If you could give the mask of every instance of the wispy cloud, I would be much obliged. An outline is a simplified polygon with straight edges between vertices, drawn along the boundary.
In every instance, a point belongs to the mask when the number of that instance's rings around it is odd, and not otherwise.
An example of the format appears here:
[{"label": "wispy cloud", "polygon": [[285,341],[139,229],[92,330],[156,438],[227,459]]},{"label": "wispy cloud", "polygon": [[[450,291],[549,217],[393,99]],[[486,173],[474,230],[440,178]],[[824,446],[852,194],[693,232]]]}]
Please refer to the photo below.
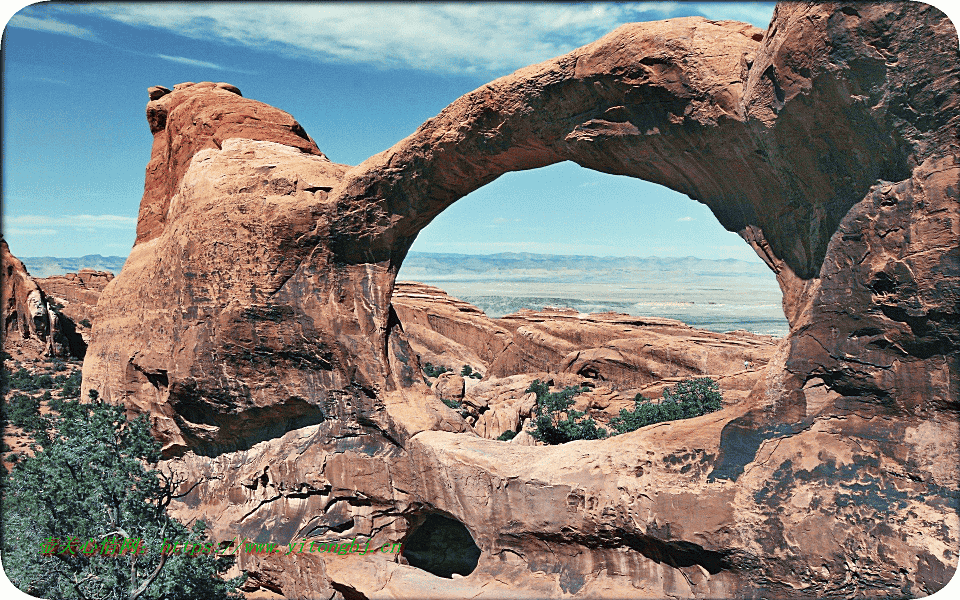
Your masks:
[{"label": "wispy cloud", "polygon": [[91,14],[136,27],[164,30],[174,34],[328,62],[368,64],[383,68],[407,68],[446,73],[500,73],[555,57],[600,37],[624,23],[668,18],[684,14],[698,14],[714,19],[743,19],[765,28],[772,12],[773,3],[687,3],[683,2],[560,4],[523,3],[517,4],[417,3],[279,3],[166,3],[79,4],[57,8],[63,13],[69,11]]},{"label": "wispy cloud", "polygon": [[220,65],[213,63],[184,57],[164,55],[165,54],[155,54],[156,57],[169,61],[192,66],[221,70],[227,70],[226,68]]},{"label": "wispy cloud", "polygon": [[26,80],[59,85],[70,85],[70,83],[63,80],[50,78],[46,77],[38,76],[27,75],[22,78]]},{"label": "wispy cloud", "polygon": [[116,230],[136,230],[136,218],[127,216],[115,215],[82,215],[60,215],[56,216],[28,215],[11,216],[5,218],[5,225],[11,226],[10,233],[21,233],[28,230],[45,232],[42,234],[56,233],[51,227],[79,228],[97,230],[103,229]]},{"label": "wispy cloud", "polygon": [[33,229],[15,228],[5,229],[5,235],[54,235],[58,233],[58,231],[53,229]]},{"label": "wispy cloud", "polygon": [[677,219],[678,222],[688,222],[696,220],[692,217],[686,216]]},{"label": "wispy cloud", "polygon": [[64,35],[91,40],[96,40],[97,36],[89,30],[51,17],[35,17],[21,12],[14,16],[7,24],[11,27],[20,28],[49,33]]}]

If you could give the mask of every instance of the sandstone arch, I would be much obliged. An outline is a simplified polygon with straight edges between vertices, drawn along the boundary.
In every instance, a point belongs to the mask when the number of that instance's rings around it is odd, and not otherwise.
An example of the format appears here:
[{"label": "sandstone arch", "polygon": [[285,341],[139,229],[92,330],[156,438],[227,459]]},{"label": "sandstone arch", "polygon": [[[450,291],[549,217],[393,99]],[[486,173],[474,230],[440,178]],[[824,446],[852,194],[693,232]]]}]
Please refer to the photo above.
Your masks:
[{"label": "sandstone arch", "polygon": [[[290,116],[242,97],[225,84],[183,84],[147,104],[155,141],[135,247],[121,274],[103,292],[93,341],[84,364],[84,386],[150,415],[172,461],[202,480],[181,510],[206,517],[227,538],[280,522],[288,539],[316,521],[351,523],[352,531],[379,537],[403,532],[389,514],[428,507],[468,524],[482,553],[476,582],[512,577],[534,595],[644,589],[655,595],[700,596],[840,594],[870,588],[889,595],[932,591],[945,583],[956,563],[960,524],[957,519],[958,283],[958,66],[955,29],[938,10],[919,4],[790,4],[779,5],[767,33],[739,23],[687,19],[625,26],[593,44],[491,83],[465,96],[397,145],[353,168],[329,162]],[[661,183],[707,204],[725,227],[738,232],[778,274],[791,332],[747,405],[687,424],[636,432],[618,440],[504,451],[496,442],[454,433],[468,428],[420,383],[390,301],[394,278],[416,233],[449,204],[505,172],[563,161]],[[383,592],[367,569],[406,577],[397,564],[351,567],[320,564],[319,570],[338,585]],[[568,557],[560,573],[544,566],[557,551]],[[269,466],[279,479],[248,486]]]}]

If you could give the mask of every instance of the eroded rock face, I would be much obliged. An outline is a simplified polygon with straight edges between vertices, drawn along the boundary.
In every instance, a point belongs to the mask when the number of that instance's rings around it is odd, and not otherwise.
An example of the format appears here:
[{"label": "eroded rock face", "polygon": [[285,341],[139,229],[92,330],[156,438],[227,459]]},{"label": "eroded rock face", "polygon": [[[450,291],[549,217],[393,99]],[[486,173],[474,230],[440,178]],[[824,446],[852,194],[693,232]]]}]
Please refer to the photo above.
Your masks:
[{"label": "eroded rock face", "polygon": [[113,273],[89,269],[81,269],[76,273],[70,273],[34,280],[48,297],[63,306],[59,311],[70,319],[85,348],[91,341],[90,335],[100,294],[105,287],[114,277]]},{"label": "eroded rock face", "polygon": [[[478,308],[427,284],[397,281],[392,300],[408,342],[422,364],[443,365],[452,371],[438,376],[431,387],[439,397],[464,403],[468,422],[482,437],[495,438],[508,429],[515,432],[531,416],[532,406],[526,389],[534,379],[553,382],[557,387],[589,386],[593,389],[578,396],[576,410],[587,411],[604,426],[623,409],[633,410],[635,394],[659,399],[664,389],[686,378],[709,377],[718,382],[728,405],[744,400],[756,384],[777,346],[776,338],[739,331],[724,334],[696,329],[673,319],[642,317],[614,313],[584,314],[568,309],[523,310],[499,319],[490,319]],[[484,375],[484,381],[456,376],[465,365]],[[817,394],[822,390],[813,388],[806,393]]]},{"label": "eroded rock face", "polygon": [[[102,293],[94,341],[84,365],[84,385],[151,416],[175,467],[199,483],[177,509],[183,517],[206,519],[218,537],[261,535],[281,543],[304,536],[402,541],[423,514],[438,513],[463,523],[482,552],[477,569],[464,579],[444,580],[397,561],[267,556],[257,573],[290,598],[335,593],[373,597],[589,597],[911,596],[939,590],[956,568],[958,549],[958,291],[960,287],[957,139],[959,68],[956,31],[943,14],[921,3],[779,4],[767,33],[745,24],[691,18],[624,26],[591,45],[500,79],[461,98],[396,146],[352,168],[328,162],[289,118],[213,83],[152,90],[148,113],[155,138],[135,248],[123,271]],[[777,273],[791,329],[748,398],[719,412],[604,440],[543,447],[483,440],[426,388],[391,298],[398,268],[418,231],[450,204],[505,172],[563,161],[658,182],[707,204],[725,227],[741,235]],[[496,328],[483,334],[493,348],[504,338]]]},{"label": "eroded rock face", "polygon": [[0,315],[3,325],[3,344],[17,344],[26,349],[31,348],[36,353],[51,357],[83,357],[85,346],[72,320],[52,309],[48,297],[34,279],[30,276],[22,262],[12,255],[5,240],[0,237],[0,268],[2,272],[2,295],[0,299]]}]

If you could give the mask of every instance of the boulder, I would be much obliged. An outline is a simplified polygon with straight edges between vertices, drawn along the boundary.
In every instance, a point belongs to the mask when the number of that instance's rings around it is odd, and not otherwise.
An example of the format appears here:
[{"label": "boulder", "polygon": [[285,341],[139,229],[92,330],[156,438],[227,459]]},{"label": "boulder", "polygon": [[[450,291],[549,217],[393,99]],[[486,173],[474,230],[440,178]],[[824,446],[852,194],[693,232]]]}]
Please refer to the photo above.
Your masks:
[{"label": "boulder", "polygon": [[450,372],[446,372],[439,375],[431,388],[437,396],[443,399],[459,401],[464,398],[465,385],[463,377]]}]

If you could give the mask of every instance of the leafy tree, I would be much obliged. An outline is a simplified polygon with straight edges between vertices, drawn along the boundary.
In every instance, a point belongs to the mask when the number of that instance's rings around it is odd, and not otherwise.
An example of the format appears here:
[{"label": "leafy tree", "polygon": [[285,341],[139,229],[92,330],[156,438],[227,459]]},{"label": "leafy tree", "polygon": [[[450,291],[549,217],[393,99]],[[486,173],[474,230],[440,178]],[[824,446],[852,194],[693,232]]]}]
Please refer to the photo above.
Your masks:
[{"label": "leafy tree", "polygon": [[235,599],[238,580],[226,581],[217,576],[231,566],[232,558],[214,555],[163,552],[164,542],[204,541],[204,524],[198,523],[190,530],[166,514],[181,482],[170,475],[148,467],[159,459],[159,445],[150,435],[146,419],[126,420],[123,408],[95,400],[89,403],[65,400],[50,429],[33,432],[36,449],[33,457],[23,457],[4,480],[2,512],[4,526],[3,545],[4,568],[11,581],[25,592],[39,597],[87,600],[187,599]]},{"label": "leafy tree", "polygon": [[40,407],[40,403],[38,398],[17,393],[5,399],[3,405],[3,417],[5,421],[26,431],[32,431],[40,428],[43,421],[39,411]]},{"label": "leafy tree", "polygon": [[631,412],[621,408],[620,415],[610,421],[610,425],[619,433],[626,433],[654,423],[690,418],[716,411],[722,409],[722,395],[716,382],[710,378],[699,378],[681,381],[672,388],[664,390],[660,404],[654,404],[640,393],[635,398],[635,408]]},{"label": "leafy tree", "polygon": [[568,387],[560,392],[551,393],[547,383],[536,380],[525,391],[537,393],[534,422],[536,427],[531,433],[537,440],[553,445],[581,439],[601,439],[607,436],[606,430],[598,426],[592,418],[585,417],[585,413],[572,408],[576,395],[588,389],[575,386]]},{"label": "leafy tree", "polygon": [[681,381],[671,389],[667,389],[662,393],[663,400],[667,402],[672,401],[681,407],[683,418],[689,418],[720,410],[722,406],[722,394],[716,381],[710,378],[698,378]]},{"label": "leafy tree", "polygon": [[34,391],[40,388],[36,379],[25,367],[21,367],[16,371],[12,373],[3,368],[3,389],[17,389],[25,391]]},{"label": "leafy tree", "polygon": [[67,398],[78,398],[80,395],[82,376],[81,370],[76,370],[68,376],[57,376],[56,381],[62,385],[61,390],[62,397]]}]

